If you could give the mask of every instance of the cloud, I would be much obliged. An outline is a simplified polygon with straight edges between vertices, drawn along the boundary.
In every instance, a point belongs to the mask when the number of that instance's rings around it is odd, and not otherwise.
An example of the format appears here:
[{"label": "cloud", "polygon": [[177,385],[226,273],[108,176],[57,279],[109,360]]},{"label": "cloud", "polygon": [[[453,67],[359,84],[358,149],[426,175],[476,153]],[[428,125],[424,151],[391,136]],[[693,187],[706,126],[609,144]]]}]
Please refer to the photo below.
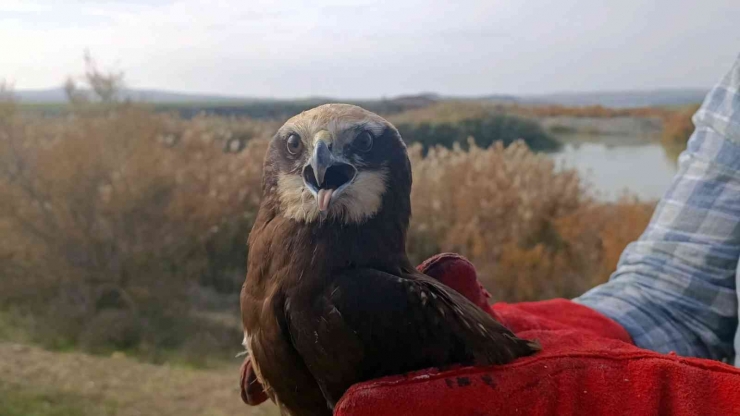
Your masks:
[{"label": "cloud", "polygon": [[0,13],[33,13],[44,12],[50,10],[51,6],[42,2],[39,2],[31,0],[26,1],[24,0],[7,0],[0,3]]},{"label": "cloud", "polygon": [[740,10],[740,4],[711,0],[593,2],[585,0],[527,0],[517,1],[489,0],[452,2],[411,0],[346,2],[334,1],[305,2],[297,0],[206,1],[202,0],[156,1],[32,1],[5,0],[0,3],[0,45],[11,45],[0,54],[1,75],[15,81],[17,88],[40,88],[60,83],[67,74],[81,72],[83,51],[88,48],[101,64],[125,71],[132,86],[259,96],[290,96],[327,95],[342,97],[365,97],[429,91],[456,94],[516,93],[696,86],[707,86],[717,79],[740,51],[740,28],[733,19]]}]

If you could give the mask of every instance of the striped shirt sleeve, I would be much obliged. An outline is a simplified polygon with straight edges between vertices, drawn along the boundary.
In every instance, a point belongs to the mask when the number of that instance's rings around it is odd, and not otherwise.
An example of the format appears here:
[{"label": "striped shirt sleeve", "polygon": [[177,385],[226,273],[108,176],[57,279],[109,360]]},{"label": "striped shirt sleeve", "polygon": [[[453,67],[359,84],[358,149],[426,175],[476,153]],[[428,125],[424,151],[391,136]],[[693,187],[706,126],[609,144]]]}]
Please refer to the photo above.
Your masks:
[{"label": "striped shirt sleeve", "polygon": [[600,312],[620,323],[631,335],[637,346],[660,352],[674,351],[681,355],[727,360],[734,356],[733,340],[738,323],[738,304],[736,288],[736,278],[740,253],[740,57],[732,69],[709,93],[693,118],[695,130],[679,160],[679,169],[671,185],[659,203],[649,225],[639,239],[628,246],[622,254],[616,270],[608,282],[591,290],[575,300]]}]

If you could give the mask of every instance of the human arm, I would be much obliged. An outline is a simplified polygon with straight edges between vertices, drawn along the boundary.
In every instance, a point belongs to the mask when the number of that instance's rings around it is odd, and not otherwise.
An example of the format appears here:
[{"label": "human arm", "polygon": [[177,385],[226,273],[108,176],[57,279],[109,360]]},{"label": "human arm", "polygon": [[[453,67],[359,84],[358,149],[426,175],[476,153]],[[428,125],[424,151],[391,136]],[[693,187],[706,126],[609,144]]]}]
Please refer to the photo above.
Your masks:
[{"label": "human arm", "polygon": [[679,160],[679,170],[672,184],[657,207],[650,223],[641,237],[626,248],[610,281],[591,290],[575,300],[598,311],[619,323],[629,332],[637,346],[660,352],[674,351],[680,355],[729,360],[734,355],[733,340],[737,326],[737,303],[736,278],[740,246],[740,58],[731,70],[709,93],[693,119],[696,128]]}]

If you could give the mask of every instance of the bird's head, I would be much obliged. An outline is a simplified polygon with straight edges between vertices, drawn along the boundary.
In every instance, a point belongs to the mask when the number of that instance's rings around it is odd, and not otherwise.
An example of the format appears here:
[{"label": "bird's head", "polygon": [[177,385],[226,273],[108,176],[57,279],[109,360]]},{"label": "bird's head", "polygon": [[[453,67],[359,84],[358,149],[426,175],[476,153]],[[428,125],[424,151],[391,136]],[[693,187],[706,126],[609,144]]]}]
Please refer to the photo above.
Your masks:
[{"label": "bird's head", "polygon": [[328,104],[311,109],[288,120],[278,131],[271,142],[265,162],[264,190],[267,196],[274,196],[283,216],[302,222],[336,220],[346,224],[360,224],[375,216],[382,210],[385,203],[408,205],[411,182],[411,172],[405,145],[395,127],[381,117],[357,106],[345,104]]}]

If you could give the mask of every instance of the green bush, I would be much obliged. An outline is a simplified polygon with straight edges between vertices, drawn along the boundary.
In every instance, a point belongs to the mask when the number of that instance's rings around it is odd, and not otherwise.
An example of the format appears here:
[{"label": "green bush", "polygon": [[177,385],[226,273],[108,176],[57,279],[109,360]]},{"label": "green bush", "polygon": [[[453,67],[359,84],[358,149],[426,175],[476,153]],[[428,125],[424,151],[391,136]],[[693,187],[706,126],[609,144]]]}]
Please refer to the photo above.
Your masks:
[{"label": "green bush", "polygon": [[506,146],[517,140],[523,140],[533,151],[553,151],[559,149],[559,143],[542,129],[539,124],[534,121],[515,116],[504,114],[489,114],[481,117],[464,119],[455,121],[430,122],[426,121],[417,122],[403,122],[396,125],[404,140],[409,143],[417,142],[423,146],[425,151],[430,147],[438,145],[450,148],[457,142],[465,149],[468,137],[473,137],[478,146],[486,148],[497,142],[501,142]]}]

